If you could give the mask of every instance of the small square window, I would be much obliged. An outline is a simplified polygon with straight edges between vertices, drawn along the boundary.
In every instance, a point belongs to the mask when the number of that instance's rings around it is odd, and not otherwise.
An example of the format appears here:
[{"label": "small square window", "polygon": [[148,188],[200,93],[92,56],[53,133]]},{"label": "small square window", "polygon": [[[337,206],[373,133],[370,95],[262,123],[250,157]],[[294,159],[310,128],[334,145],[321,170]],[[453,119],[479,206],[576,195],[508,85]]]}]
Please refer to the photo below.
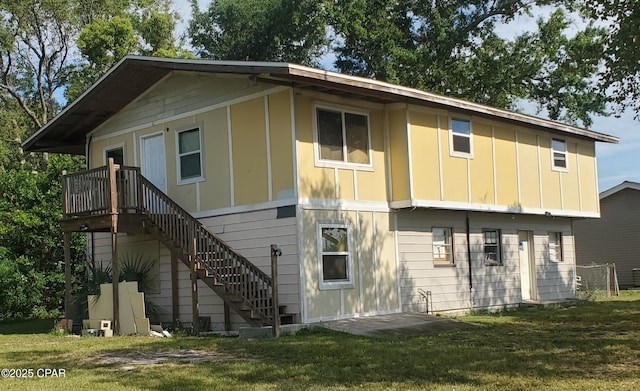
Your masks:
[{"label": "small square window", "polygon": [[553,262],[563,262],[562,239],[562,232],[549,232],[549,260]]},{"label": "small square window", "polygon": [[452,156],[470,157],[472,153],[472,137],[471,122],[468,120],[456,118],[451,118],[450,145],[450,151]]},{"label": "small square window", "polygon": [[344,287],[352,285],[352,268],[351,247],[349,226],[340,224],[321,224],[318,226],[319,232],[319,242],[320,284],[322,288]]},{"label": "small square window", "polygon": [[501,231],[497,229],[483,229],[484,253],[484,261],[486,266],[493,266],[502,265],[501,240]]},{"label": "small square window", "polygon": [[321,160],[363,165],[369,165],[371,161],[369,148],[370,146],[368,116],[355,113],[319,108],[316,109],[317,129],[317,137],[319,148],[319,159]]},{"label": "small square window", "polygon": [[120,165],[124,165],[124,147],[120,146],[121,147],[117,147],[105,150],[105,162],[108,162],[109,158],[113,158],[114,162],[114,164]]},{"label": "small square window", "polygon": [[445,228],[433,227],[432,232],[433,259],[434,265],[454,265],[453,246],[453,235],[452,237],[453,229],[451,228]]},{"label": "small square window", "polygon": [[557,139],[552,139],[552,156],[553,164],[552,166],[554,169],[565,170],[568,168],[567,163],[567,154],[566,141]]},{"label": "small square window", "polygon": [[177,133],[178,149],[178,163],[179,181],[197,180],[202,178],[202,156],[201,149],[200,128],[194,128],[186,130]]}]

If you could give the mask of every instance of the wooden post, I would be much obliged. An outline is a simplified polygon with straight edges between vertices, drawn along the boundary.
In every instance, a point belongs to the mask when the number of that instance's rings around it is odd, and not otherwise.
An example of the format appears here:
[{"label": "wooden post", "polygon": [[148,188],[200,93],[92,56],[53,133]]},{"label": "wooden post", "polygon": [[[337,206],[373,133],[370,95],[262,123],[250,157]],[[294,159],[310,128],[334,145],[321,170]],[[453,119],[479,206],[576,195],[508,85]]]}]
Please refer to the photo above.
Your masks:
[{"label": "wooden post", "polygon": [[63,218],[68,214],[69,210],[69,204],[68,185],[66,176],[68,171],[64,170],[62,172],[62,182],[63,204]]},{"label": "wooden post", "polygon": [[[63,232],[64,260],[65,282],[64,311],[65,319],[72,319],[71,296],[72,283],[71,278],[71,265],[70,242],[70,232]],[[68,212],[68,206],[69,202],[68,195],[68,184],[66,179],[67,171],[63,169],[62,174],[63,209],[63,216],[66,216]]]},{"label": "wooden post", "polygon": [[120,274],[118,257],[117,252],[117,228],[113,226],[111,228],[111,236],[112,258],[112,273],[113,303],[113,329],[114,335],[119,335],[119,331],[120,327],[119,322],[119,274]]},{"label": "wooden post", "polygon": [[272,333],[273,337],[279,337],[280,333],[280,316],[279,312],[278,289],[278,272],[277,270],[278,256],[281,256],[282,252],[275,244],[271,244],[271,255],[272,289]]},{"label": "wooden post", "polygon": [[119,331],[120,327],[119,322],[119,264],[117,250],[118,217],[117,210],[117,200],[116,177],[115,173],[116,167],[114,163],[113,158],[109,158],[108,163],[108,173],[110,192],[109,190],[111,222],[111,228],[112,266],[113,308],[113,327],[114,335],[119,335]]},{"label": "wooden post", "polygon": [[191,241],[191,264],[191,279],[192,301],[193,331],[194,335],[199,335],[199,305],[198,301],[197,272],[197,259],[196,234],[195,225],[192,221],[189,224],[190,229],[189,229]]},{"label": "wooden post", "polygon": [[70,242],[70,232],[63,232],[64,251],[64,255],[65,285],[64,308],[65,319],[73,319],[71,300],[72,279],[71,272],[71,265]]},{"label": "wooden post", "polygon": [[172,296],[172,311],[173,321],[174,327],[178,327],[179,317],[179,283],[178,272],[179,274],[178,265],[178,260],[175,251],[171,251],[171,274]]}]

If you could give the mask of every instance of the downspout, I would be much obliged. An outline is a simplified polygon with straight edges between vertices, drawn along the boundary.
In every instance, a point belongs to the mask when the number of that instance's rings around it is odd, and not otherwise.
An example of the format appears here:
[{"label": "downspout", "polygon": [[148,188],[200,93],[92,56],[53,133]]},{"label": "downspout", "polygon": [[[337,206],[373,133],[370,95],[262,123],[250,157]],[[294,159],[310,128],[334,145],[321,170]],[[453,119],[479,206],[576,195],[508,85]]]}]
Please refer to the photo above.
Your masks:
[{"label": "downspout", "polygon": [[473,289],[472,264],[471,254],[470,235],[470,222],[469,215],[467,212],[466,217],[466,228],[467,250],[468,263],[469,273],[468,272],[469,280],[470,303],[470,307],[472,310],[474,306]]}]

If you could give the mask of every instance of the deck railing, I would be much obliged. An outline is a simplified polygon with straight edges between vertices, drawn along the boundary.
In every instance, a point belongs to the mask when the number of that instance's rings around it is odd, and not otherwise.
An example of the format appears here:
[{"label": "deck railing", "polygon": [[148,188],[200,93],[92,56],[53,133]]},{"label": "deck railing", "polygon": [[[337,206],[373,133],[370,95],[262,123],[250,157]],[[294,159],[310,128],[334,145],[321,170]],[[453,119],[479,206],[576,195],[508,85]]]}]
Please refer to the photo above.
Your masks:
[{"label": "deck railing", "polygon": [[[143,214],[192,262],[196,262],[199,269],[205,269],[208,275],[224,286],[226,292],[239,298],[257,315],[270,322],[279,314],[273,305],[273,279],[209,231],[206,227],[148,180],[140,174],[140,169],[136,167],[115,166],[112,174],[115,178],[116,209],[118,214],[133,213]],[[64,202],[64,219],[100,215],[107,215],[111,213],[111,194],[109,166],[63,176]]]},{"label": "deck railing", "polygon": [[204,269],[221,284],[224,285],[226,291],[240,297],[256,311],[269,320],[273,317],[273,307],[271,302],[272,280],[269,276],[218,238],[197,220],[144,177],[140,176],[144,212],[154,224],[199,263],[200,267]]},{"label": "deck railing", "polygon": [[63,212],[65,218],[72,216],[76,217],[109,214],[111,205],[109,195],[110,190],[108,172],[107,166],[90,170],[71,174],[63,175],[63,187],[64,191]]}]

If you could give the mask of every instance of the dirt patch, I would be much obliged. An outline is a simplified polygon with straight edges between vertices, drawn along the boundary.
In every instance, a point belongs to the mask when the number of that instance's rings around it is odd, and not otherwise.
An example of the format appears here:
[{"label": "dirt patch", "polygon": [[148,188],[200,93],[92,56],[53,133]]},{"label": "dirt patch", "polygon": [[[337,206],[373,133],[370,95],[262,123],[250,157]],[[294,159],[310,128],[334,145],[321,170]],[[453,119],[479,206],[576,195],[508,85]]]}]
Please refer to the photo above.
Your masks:
[{"label": "dirt patch", "polygon": [[246,359],[242,359],[226,354],[209,351],[182,349],[184,350],[164,351],[130,352],[117,352],[104,354],[98,357],[97,361],[99,365],[115,366],[119,370],[129,371],[134,369],[138,366],[144,366],[166,364],[191,364],[205,362],[236,361],[246,361]]}]

